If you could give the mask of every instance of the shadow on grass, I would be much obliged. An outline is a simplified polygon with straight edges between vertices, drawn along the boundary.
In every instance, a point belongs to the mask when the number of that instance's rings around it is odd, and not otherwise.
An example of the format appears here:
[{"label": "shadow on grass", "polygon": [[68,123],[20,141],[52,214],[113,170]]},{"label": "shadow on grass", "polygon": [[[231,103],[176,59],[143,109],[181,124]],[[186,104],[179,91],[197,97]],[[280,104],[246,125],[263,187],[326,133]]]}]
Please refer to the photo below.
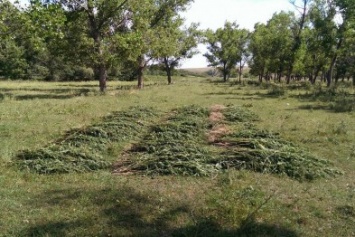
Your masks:
[{"label": "shadow on grass", "polygon": [[[331,112],[340,113],[342,113],[351,112],[355,110],[355,95],[350,94],[348,95],[331,95],[327,96],[321,95],[322,96],[317,96],[310,94],[305,94],[301,95],[295,95],[291,96],[293,97],[299,100],[299,101],[309,103],[298,107],[298,109],[305,110],[323,110]],[[320,105],[319,102],[323,102]],[[313,104],[308,104],[310,103],[315,103]]]},{"label": "shadow on grass", "polygon": [[[140,236],[144,237],[155,236],[218,236],[222,237],[233,236],[283,236],[296,237],[298,236],[294,231],[274,225],[257,223],[253,220],[250,221],[242,228],[234,230],[226,229],[219,225],[216,221],[212,221],[203,217],[196,216],[192,208],[185,204],[183,200],[177,202],[173,200],[168,200],[157,193],[138,190],[128,187],[123,187],[117,190],[111,189],[105,189],[90,191],[86,189],[76,190],[65,189],[46,192],[35,198],[28,204],[32,208],[47,208],[49,218],[41,218],[34,221],[33,225],[19,233],[22,236]],[[72,212],[73,207],[86,209],[83,211],[78,209],[78,214]],[[49,212],[55,212],[55,215]]]},{"label": "shadow on grass", "polygon": [[220,227],[217,223],[210,220],[202,220],[195,225],[186,227],[176,230],[172,234],[172,236],[177,237],[193,236],[196,237],[275,237],[279,236],[286,237],[297,237],[299,236],[296,232],[280,226],[267,224],[263,223],[258,223],[254,220],[249,221],[247,224],[240,228],[235,230],[231,229],[227,230]]},{"label": "shadow on grass", "polygon": [[[6,97],[10,98],[14,98],[16,100],[23,100],[44,99],[68,99],[79,96],[87,96],[91,90],[86,88],[78,89],[57,89],[25,88],[18,88],[14,89],[5,88],[1,89],[0,90],[7,93],[0,93],[0,100],[2,100]],[[19,91],[40,92],[37,94],[33,94],[17,95],[13,92],[17,92],[15,91]]]},{"label": "shadow on grass", "polygon": [[207,96],[214,95],[234,95],[237,93],[229,92],[222,91],[218,92],[205,93],[202,95],[209,95]]},{"label": "shadow on grass", "polygon": [[23,95],[15,96],[15,99],[18,100],[26,100],[43,99],[56,99],[61,100],[66,99],[70,99],[74,97],[80,96],[81,95],[77,94],[61,95],[47,94],[39,94],[35,95]]}]

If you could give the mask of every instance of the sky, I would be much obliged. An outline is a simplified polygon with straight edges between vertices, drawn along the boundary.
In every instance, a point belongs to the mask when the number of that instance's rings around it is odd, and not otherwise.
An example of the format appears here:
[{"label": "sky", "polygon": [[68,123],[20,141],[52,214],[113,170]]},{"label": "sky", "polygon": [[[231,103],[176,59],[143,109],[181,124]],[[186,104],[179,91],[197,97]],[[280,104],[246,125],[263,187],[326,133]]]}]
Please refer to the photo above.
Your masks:
[{"label": "sky", "polygon": [[[252,31],[256,22],[266,23],[272,16],[275,12],[286,11],[294,11],[294,6],[288,2],[290,0],[195,0],[182,15],[185,19],[187,27],[192,22],[200,23],[200,29],[205,29],[209,28],[214,30],[224,26],[225,21],[236,21],[240,28],[245,28]],[[198,47],[200,54],[196,55],[191,59],[185,60],[182,64],[182,68],[196,68],[207,67],[206,58],[201,55],[207,51],[205,46],[201,45]]]}]

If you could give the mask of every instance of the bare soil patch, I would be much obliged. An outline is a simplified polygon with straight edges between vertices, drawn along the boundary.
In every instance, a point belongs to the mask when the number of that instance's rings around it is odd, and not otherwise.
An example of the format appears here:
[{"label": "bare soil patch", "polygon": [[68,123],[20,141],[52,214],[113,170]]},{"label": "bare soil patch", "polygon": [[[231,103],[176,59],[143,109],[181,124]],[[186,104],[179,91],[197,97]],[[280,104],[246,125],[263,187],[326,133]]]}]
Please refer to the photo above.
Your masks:
[{"label": "bare soil patch", "polygon": [[212,105],[210,109],[209,121],[212,125],[212,126],[211,130],[207,133],[208,142],[210,143],[214,143],[215,141],[220,140],[218,139],[229,132],[229,131],[228,127],[224,124],[219,122],[224,121],[225,118],[222,112],[226,107],[224,105],[220,105],[216,104],[217,105]]}]

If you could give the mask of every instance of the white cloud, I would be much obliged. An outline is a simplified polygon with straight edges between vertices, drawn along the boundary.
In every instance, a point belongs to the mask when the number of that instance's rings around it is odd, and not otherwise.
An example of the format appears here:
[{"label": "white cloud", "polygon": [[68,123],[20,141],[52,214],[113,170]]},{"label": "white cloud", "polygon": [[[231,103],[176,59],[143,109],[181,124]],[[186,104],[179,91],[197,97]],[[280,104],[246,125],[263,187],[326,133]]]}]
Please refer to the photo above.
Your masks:
[{"label": "white cloud", "polygon": [[[243,27],[252,31],[256,22],[266,23],[272,16],[276,12],[293,10],[293,7],[288,0],[218,0],[220,1],[212,0],[195,0],[189,8],[187,12],[183,13],[183,16],[186,20],[186,24],[188,25],[193,22],[199,22],[201,30],[209,28],[214,30],[224,25],[225,21],[236,21],[242,29]],[[206,48],[201,45],[199,48],[201,54],[195,56],[191,59],[187,60],[183,63],[183,68],[191,68],[206,67],[207,63],[202,54],[206,52]]]}]

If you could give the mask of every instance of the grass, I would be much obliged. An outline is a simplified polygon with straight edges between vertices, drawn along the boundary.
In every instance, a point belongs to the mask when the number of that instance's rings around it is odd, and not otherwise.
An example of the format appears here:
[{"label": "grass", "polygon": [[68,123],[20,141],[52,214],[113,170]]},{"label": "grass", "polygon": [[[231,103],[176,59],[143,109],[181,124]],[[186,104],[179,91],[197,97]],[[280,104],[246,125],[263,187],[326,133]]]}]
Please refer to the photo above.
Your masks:
[{"label": "grass", "polygon": [[[283,94],[270,96],[268,87],[256,85],[235,85],[216,83],[196,78],[177,78],[175,85],[167,86],[164,78],[150,78],[147,82],[153,85],[139,92],[132,87],[135,83],[109,82],[108,92],[103,96],[99,93],[95,82],[76,83],[0,82],[0,236],[353,236],[355,232],[354,200],[355,196],[355,151],[355,115],[353,111],[339,112],[332,109],[335,98],[326,101],[319,95],[313,95],[311,89],[302,85],[293,87]],[[144,124],[155,132],[156,126],[170,128],[168,124],[173,110],[191,104],[207,109],[216,104],[234,105],[248,109],[258,116],[259,121],[250,121],[255,131],[267,131],[313,155],[329,160],[334,167],[344,171],[344,175],[316,179],[311,182],[302,182],[282,176],[245,170],[229,170],[209,176],[149,176],[141,174],[112,174],[111,169],[98,170],[94,172],[44,175],[18,169],[13,163],[13,158],[22,150],[36,151],[67,137],[69,131],[82,131],[100,123],[115,111],[123,112],[136,105],[152,108],[163,114]],[[132,138],[122,141],[111,141],[102,153],[98,152],[106,162],[121,161],[134,144],[140,144],[142,137],[151,137],[153,133],[142,132]],[[244,125],[227,122],[234,132],[243,132]],[[348,93],[350,98],[355,94],[352,87],[340,88]],[[198,129],[210,129],[203,126]]]}]

